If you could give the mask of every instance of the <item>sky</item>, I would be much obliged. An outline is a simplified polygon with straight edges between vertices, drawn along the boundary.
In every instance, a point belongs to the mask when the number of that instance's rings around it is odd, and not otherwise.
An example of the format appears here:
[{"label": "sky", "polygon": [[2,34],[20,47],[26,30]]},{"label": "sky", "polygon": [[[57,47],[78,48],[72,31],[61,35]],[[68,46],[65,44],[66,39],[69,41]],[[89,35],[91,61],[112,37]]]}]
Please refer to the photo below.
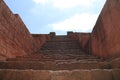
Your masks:
[{"label": "sky", "polygon": [[15,13],[19,14],[28,29],[29,29],[30,33],[37,34],[48,34],[51,32],[56,32],[57,35],[62,35],[67,33],[67,31],[80,32],[91,32],[101,11],[106,1],[107,0],[4,0],[9,7],[12,11],[14,13]]}]

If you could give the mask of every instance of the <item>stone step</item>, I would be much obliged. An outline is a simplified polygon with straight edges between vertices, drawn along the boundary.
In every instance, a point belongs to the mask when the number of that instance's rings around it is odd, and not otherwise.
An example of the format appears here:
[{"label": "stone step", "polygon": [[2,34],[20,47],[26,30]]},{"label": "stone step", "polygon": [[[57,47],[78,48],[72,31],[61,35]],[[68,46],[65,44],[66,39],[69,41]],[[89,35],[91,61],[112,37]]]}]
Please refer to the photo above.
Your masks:
[{"label": "stone step", "polygon": [[58,46],[50,46],[52,47],[47,46],[43,46],[42,48],[41,46],[41,50],[64,50],[68,49],[66,50],[71,49],[80,49],[80,47],[78,46],[72,47],[68,46],[70,47],[65,46],[67,47],[63,46],[65,47],[60,46],[62,47]]},{"label": "stone step", "polygon": [[70,41],[55,41],[53,42],[49,41],[45,43],[49,44],[78,44],[78,41],[72,41],[74,40]]},{"label": "stone step", "polygon": [[[64,54],[55,53],[57,54],[48,53],[44,54],[39,53],[41,54],[34,54],[33,52],[33,54],[22,56],[17,56],[20,57],[38,57],[51,56],[60,56],[58,55],[64,56],[68,56],[81,57],[87,57],[85,56],[90,57],[95,57],[95,56],[88,54],[83,53],[85,54],[68,54],[70,53]],[[48,51],[49,51],[49,50],[48,49]]]},{"label": "stone step", "polygon": [[44,56],[44,54],[37,53],[33,53],[28,55],[22,56],[16,56],[19,57],[38,57],[39,58]]},{"label": "stone step", "polygon": [[73,49],[80,49],[80,47],[78,41],[68,38],[66,37],[68,36],[57,36],[51,39],[51,40],[46,42],[41,48],[41,50],[63,50],[70,49],[68,50]]},{"label": "stone step", "polygon": [[61,41],[63,40],[59,41],[48,41],[44,44],[49,44],[47,45],[51,44],[49,45],[54,44],[61,44],[59,43],[64,44],[72,44],[70,45],[75,44],[79,44],[79,42],[74,40],[67,40]]},{"label": "stone step", "polygon": [[53,48],[57,49],[55,48],[62,49],[77,49],[75,48],[80,49],[80,46],[78,45],[69,45],[63,44],[65,45],[60,44],[56,45],[58,44],[54,45],[50,44],[52,45],[45,45],[41,47],[41,49],[45,48],[45,49],[49,48]]},{"label": "stone step", "polygon": [[86,61],[80,62],[76,62],[78,61],[71,62],[69,63],[65,61],[59,62],[55,61],[57,62],[51,61],[3,61],[5,62],[0,62],[0,69],[28,69],[43,70],[66,70],[81,69],[97,69],[106,68],[104,69],[108,68],[106,69],[110,68],[110,65],[104,62],[98,62],[88,61],[84,62]]},{"label": "stone step", "polygon": [[37,56],[33,55],[35,56],[30,55],[28,56],[18,56],[15,58],[40,58],[40,59],[44,56],[39,56],[35,55]]},{"label": "stone step", "polygon": [[55,58],[8,58],[7,61],[55,61]]},{"label": "stone step", "polygon": [[83,70],[60,70],[56,71],[50,70],[28,70],[30,69],[25,70],[11,69],[0,69],[0,80],[120,80],[120,76],[119,75],[120,73],[120,69],[99,69]]},{"label": "stone step", "polygon": [[57,50],[56,49],[52,50],[40,50],[39,54],[40,53],[45,54],[45,53],[48,54],[46,53],[53,54],[59,54],[57,53],[62,54],[64,55],[65,54],[77,54],[82,55],[80,54],[85,54],[85,53],[81,51],[76,49],[77,50],[59,50],[61,49]]},{"label": "stone step", "polygon": [[[78,60],[85,59],[97,59],[101,60],[99,58],[91,55],[85,54],[68,54],[70,53],[66,54],[61,54],[57,52],[58,53],[51,53],[53,52],[49,53],[48,52],[41,55],[37,55],[33,54],[26,56],[28,55],[21,57],[16,57],[17,59],[26,58],[27,59],[28,57],[28,60],[33,59],[37,60],[37,59],[41,60],[42,59],[57,59],[55,60],[60,59],[74,59]],[[6,59],[9,60],[16,60],[14,59]],[[33,55],[33,56],[32,57],[32,55]]]},{"label": "stone step", "polygon": [[63,60],[70,59],[83,60],[93,60],[91,59],[96,60],[98,60],[96,61],[101,60],[99,58],[91,55],[82,55],[68,54],[58,54],[60,53],[55,54],[51,53],[52,54],[46,53],[48,54],[44,54],[43,56],[39,56],[35,55],[37,56],[32,56],[32,55],[20,57],[14,58],[10,58],[6,59],[9,61],[13,61],[18,60],[16,61],[21,60],[23,61],[24,60],[30,61],[29,60],[35,61],[34,60],[36,61],[39,60],[39,61],[43,59],[52,59],[56,60],[60,59]]},{"label": "stone step", "polygon": [[52,40],[74,40],[70,38],[69,38],[66,36],[62,37],[64,36],[54,36],[56,37],[52,38]]},{"label": "stone step", "polygon": [[77,40],[67,39],[62,40],[64,39],[53,39],[51,40],[46,41],[49,42],[79,42]]},{"label": "stone step", "polygon": [[58,42],[55,41],[53,42],[47,42],[43,45],[61,45],[59,44],[65,45],[63,44],[70,45],[78,45],[79,43],[78,42],[66,41],[56,41]]},{"label": "stone step", "polygon": [[[55,58],[55,59],[60,58],[68,58],[69,59],[70,58],[79,59],[77,60],[82,59],[99,59],[99,58],[91,55],[85,54],[77,54],[73,53],[75,54],[71,53],[72,54],[69,53],[65,54],[61,54],[58,52],[53,54],[53,52],[49,53],[51,52],[47,52],[43,54],[42,52],[42,55],[37,54],[39,55],[37,55],[33,54],[24,56],[22,57],[23,56],[17,57],[16,56],[17,59],[21,58],[25,58],[38,59],[42,59]],[[6,59],[8,60],[11,58]]]},{"label": "stone step", "polygon": [[48,41],[46,42],[77,42],[77,40],[67,39],[52,39]]},{"label": "stone step", "polygon": [[63,50],[70,49],[68,50],[75,49],[80,49],[80,46],[68,46],[70,47],[66,46],[58,45],[60,46],[55,46],[51,45],[53,46],[43,46],[42,45],[41,50],[51,49],[52,50],[57,50],[55,49],[59,50]]},{"label": "stone step", "polygon": [[40,59],[36,58],[8,58],[7,61],[40,61]]},{"label": "stone step", "polygon": [[64,60],[71,60],[82,61],[86,62],[85,61],[87,62],[90,61],[93,62],[91,61],[95,62],[93,61],[98,62],[102,60],[95,58],[68,58],[70,57],[66,58],[68,57],[64,58],[66,57],[59,58],[55,57],[51,58],[52,57],[47,57],[45,58],[8,58],[7,61],[51,61],[62,60],[66,61]]}]

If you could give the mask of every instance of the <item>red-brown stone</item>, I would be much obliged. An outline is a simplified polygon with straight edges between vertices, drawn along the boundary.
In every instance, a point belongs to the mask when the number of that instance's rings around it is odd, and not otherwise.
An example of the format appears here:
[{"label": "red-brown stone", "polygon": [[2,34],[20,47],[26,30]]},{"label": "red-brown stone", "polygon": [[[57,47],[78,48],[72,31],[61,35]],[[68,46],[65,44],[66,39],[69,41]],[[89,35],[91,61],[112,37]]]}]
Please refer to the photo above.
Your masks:
[{"label": "red-brown stone", "polygon": [[[95,55],[99,56],[103,58],[108,58],[113,57],[120,56],[120,36],[119,38],[120,30],[120,22],[119,24],[120,16],[120,0],[107,0],[105,5],[101,13],[100,14],[92,33],[78,33],[68,32],[68,37],[78,40],[80,45],[83,50],[89,53],[93,53]],[[30,54],[38,50],[45,42],[51,38],[50,36],[54,36],[55,34],[55,33],[51,35],[47,34],[30,34],[30,33],[21,19],[18,14],[13,14],[6,4],[5,4],[3,0],[0,0],[0,52],[0,60],[5,60],[5,58],[10,58],[14,57],[19,56]]]},{"label": "red-brown stone", "polygon": [[90,40],[90,37],[91,33],[68,33],[67,36],[73,39],[78,40],[79,43],[81,47],[84,51],[89,53],[89,52],[90,48],[89,50],[90,46],[89,44]]},{"label": "red-brown stone", "polygon": [[120,19],[120,0],[107,0],[105,6],[104,5],[103,9],[100,14],[95,26],[94,27],[94,28],[91,34],[87,34],[86,32],[85,34],[79,33],[72,33],[68,34],[68,36],[74,39],[76,39],[80,42],[80,46],[86,51],[90,53],[94,53],[93,54],[98,56],[104,58],[119,57],[120,55],[120,36],[119,38],[120,30],[120,21],[119,23]]},{"label": "red-brown stone", "polygon": [[38,36],[37,38],[31,35],[30,33],[21,19],[18,14],[13,14],[6,4],[5,4],[3,0],[0,0],[0,55],[1,59],[0,60],[5,60],[5,58],[10,58],[14,57],[19,56],[30,54],[38,49],[40,46],[41,45],[49,38],[49,35],[39,35],[40,38],[38,40]]},{"label": "red-brown stone", "polygon": [[91,39],[91,50],[93,54],[103,57],[107,58],[112,57],[120,56],[120,36],[119,38],[120,34],[120,21],[119,23],[120,19],[120,0],[107,0],[107,1],[100,15],[99,16],[99,17],[95,26],[92,32]]}]

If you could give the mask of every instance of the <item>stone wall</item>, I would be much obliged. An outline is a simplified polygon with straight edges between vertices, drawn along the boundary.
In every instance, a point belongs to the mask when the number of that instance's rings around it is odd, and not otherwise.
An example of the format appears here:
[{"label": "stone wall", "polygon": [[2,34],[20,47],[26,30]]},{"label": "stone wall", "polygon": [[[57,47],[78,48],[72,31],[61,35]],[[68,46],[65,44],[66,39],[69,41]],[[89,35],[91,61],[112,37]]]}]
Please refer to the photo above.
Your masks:
[{"label": "stone wall", "polygon": [[37,51],[42,44],[46,42],[45,41],[49,38],[49,35],[37,35],[37,37],[34,36],[36,35],[31,35],[30,33],[21,19],[18,14],[13,14],[6,4],[5,4],[3,0],[0,0],[0,60],[5,60],[7,58],[12,58],[17,56],[21,56],[33,53],[33,52]]},{"label": "stone wall", "polygon": [[92,32],[91,39],[91,50],[93,54],[100,56],[104,58],[107,58],[120,56],[120,0],[107,0],[107,1],[100,15],[99,16],[99,17],[95,26]]},{"label": "stone wall", "polygon": [[78,33],[74,32],[76,33],[70,32],[68,32],[67,36],[73,39],[78,40],[79,43],[81,47],[85,52],[90,53],[89,49],[90,51],[89,47],[90,49],[90,43],[89,45],[90,40],[90,37],[91,33]]},{"label": "stone wall", "polygon": [[32,43],[33,45],[33,39],[26,27],[22,21],[18,14],[13,14],[6,4],[5,4],[3,0],[0,0],[0,55],[1,59],[4,59],[6,57],[12,57],[19,56],[27,54],[30,54],[32,52],[33,48]]},{"label": "stone wall", "polygon": [[[119,38],[120,32],[120,0],[107,0],[107,1],[101,13],[100,14],[95,26],[91,34],[89,33],[71,33],[73,32],[68,33],[68,37],[72,38],[79,41],[79,43],[82,49],[89,53],[93,53],[95,55],[105,58],[115,57],[120,56],[120,36]],[[0,0],[0,60],[4,60],[4,59],[13,57],[25,55],[30,54],[38,50],[46,41],[50,39],[50,35],[54,37],[53,32],[51,35],[45,34],[47,35],[33,34],[31,35],[30,33],[21,19],[18,14],[13,14],[6,4],[5,4],[3,0]]]},{"label": "stone wall", "polygon": [[93,53],[93,54],[103,58],[112,58],[119,57],[120,55],[120,36],[119,38],[120,34],[120,0],[107,0],[106,3],[103,8],[96,23],[96,25],[95,25],[93,30],[91,34],[89,33],[78,33],[68,32],[68,37],[78,40],[82,49],[88,52],[89,53]]},{"label": "stone wall", "polygon": [[46,41],[51,39],[50,35],[48,34],[32,34],[32,35],[34,39],[35,44],[34,42],[35,49],[36,51],[40,49],[41,47]]}]

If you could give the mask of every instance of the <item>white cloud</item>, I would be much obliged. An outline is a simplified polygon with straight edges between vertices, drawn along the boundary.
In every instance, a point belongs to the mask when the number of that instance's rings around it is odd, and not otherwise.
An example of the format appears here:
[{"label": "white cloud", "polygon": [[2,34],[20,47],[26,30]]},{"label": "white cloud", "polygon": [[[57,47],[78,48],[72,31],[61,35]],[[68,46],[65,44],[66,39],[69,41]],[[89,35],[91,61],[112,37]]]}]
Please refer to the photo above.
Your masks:
[{"label": "white cloud", "polygon": [[54,7],[62,9],[67,8],[72,8],[78,6],[88,6],[92,4],[94,0],[53,0],[53,5]]},{"label": "white cloud", "polygon": [[94,3],[98,3],[98,4],[106,1],[104,0],[33,0],[35,3],[40,4],[44,4],[48,2],[54,7],[56,8],[63,9],[77,7],[77,6],[84,7],[88,7],[92,5],[94,5]]},{"label": "white cloud", "polygon": [[93,28],[98,16],[98,14],[90,14],[85,13],[81,14],[77,14],[68,19],[66,19],[63,21],[57,23],[51,24],[48,25],[50,26],[54,29],[52,30],[59,31],[78,31],[85,32],[91,30]]},{"label": "white cloud", "polygon": [[32,0],[37,4],[44,4],[49,1],[47,0]]},{"label": "white cloud", "polygon": [[[50,24],[47,26],[49,26],[55,31],[73,31],[86,32],[91,31],[94,26],[97,19],[99,13],[95,14],[89,14],[90,9],[89,11],[88,9],[88,13],[80,13],[76,14],[69,18],[57,23]],[[41,8],[37,6],[40,6],[42,4],[48,5],[45,3],[48,3],[50,7],[51,4],[54,8],[63,9],[67,9],[71,8],[78,7],[81,9],[81,8],[92,7],[90,6],[95,7],[97,7],[93,5],[103,5],[106,0],[32,0],[38,5],[34,5],[38,7],[33,7],[32,12],[36,13],[34,14],[39,14],[42,12],[38,9]],[[91,11],[93,11],[92,9]],[[54,12],[53,14],[55,14]],[[72,9],[71,10],[72,12]]]}]

